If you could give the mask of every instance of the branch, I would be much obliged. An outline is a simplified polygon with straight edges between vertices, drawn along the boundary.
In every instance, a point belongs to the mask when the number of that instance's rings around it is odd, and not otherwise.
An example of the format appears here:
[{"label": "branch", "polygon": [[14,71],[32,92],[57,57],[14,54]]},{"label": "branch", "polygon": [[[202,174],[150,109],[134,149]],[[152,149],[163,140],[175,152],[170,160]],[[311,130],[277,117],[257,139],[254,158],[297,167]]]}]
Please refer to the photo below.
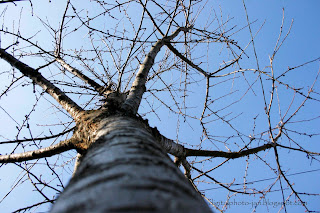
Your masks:
[{"label": "branch", "polygon": [[217,184],[231,192],[243,194],[250,194],[248,195],[253,194],[262,194],[262,192],[260,191],[252,192],[252,193],[244,191],[238,191],[230,188],[230,186],[226,186],[226,185],[205,173],[199,169],[198,169],[193,166],[192,169],[193,169],[202,174],[208,178],[212,180]]},{"label": "branch", "polygon": [[70,150],[74,148],[73,143],[70,141],[73,139],[69,139],[60,142],[57,144],[44,148],[32,151],[30,151],[22,153],[6,155],[0,155],[0,163],[9,163],[20,162],[24,161],[37,159],[46,157],[50,157],[57,154]]},{"label": "branch", "polygon": [[292,150],[306,153],[306,154],[311,156],[312,155],[316,155],[320,156],[320,153],[316,152],[314,152],[306,150],[301,147],[302,148],[295,148],[282,145],[278,144],[275,146],[279,146],[279,147]]},{"label": "branch", "polygon": [[125,111],[128,111],[134,114],[138,113],[137,112],[143,95],[146,90],[145,84],[148,76],[149,71],[153,65],[154,61],[162,46],[174,38],[182,31],[187,32],[190,28],[180,27],[173,34],[169,36],[166,36],[156,42],[154,46],[153,45],[149,53],[147,54],[136,75],[134,82],[133,82],[128,96],[122,107]]},{"label": "branch", "polygon": [[[182,145],[177,143],[172,140],[167,138],[160,133],[156,128],[153,128],[152,131],[153,134],[157,139],[160,144],[168,153],[173,155],[179,158],[184,158],[190,156],[195,156],[216,157],[222,157],[230,159],[233,159],[242,157],[262,151],[263,151],[279,145],[276,143],[268,143],[261,146],[250,149],[244,150],[237,152],[225,152],[221,151],[205,150],[199,150],[186,148]],[[288,147],[283,147],[286,148]]]},{"label": "branch", "polygon": [[[167,42],[165,45],[177,56],[184,61],[189,65],[198,71],[203,75],[206,77],[208,77],[208,73],[202,69],[197,65],[196,65],[190,60],[181,54],[177,49],[172,46],[170,42]],[[164,36],[168,34],[164,34],[160,28],[156,23],[153,17],[149,11],[146,7],[142,2],[143,1],[139,0],[140,4],[143,6],[150,18],[153,24],[161,35]],[[157,5],[165,11],[161,6],[156,3]],[[166,12],[164,13],[167,13],[168,17],[171,15]],[[168,30],[169,32],[169,27]],[[173,18],[172,19],[173,21]]]},{"label": "branch", "polygon": [[39,141],[43,140],[47,140],[52,138],[56,138],[72,131],[76,128],[74,127],[70,129],[63,132],[59,133],[55,135],[48,136],[36,138],[28,138],[15,140],[9,141],[4,141],[0,142],[0,144],[17,143],[32,141],[41,140]]},{"label": "branch", "polygon": [[65,62],[62,58],[58,57],[57,56],[56,61],[60,63],[60,65],[66,69],[68,71],[79,78],[80,79],[95,89],[99,94],[103,94],[105,88],[87,76],[85,75],[79,70],[71,66]]},{"label": "branch", "polygon": [[36,70],[30,67],[24,63],[20,61],[10,54],[5,51],[4,49],[0,49],[0,58],[4,59],[6,61],[14,67],[18,69],[24,75],[30,78],[33,82],[41,87],[59,103],[73,118],[76,118],[79,113],[80,112],[84,110],[79,106],[72,100],[62,91],[44,77]]},{"label": "branch", "polygon": [[237,152],[226,152],[220,151],[202,150],[198,150],[185,148],[186,154],[186,156],[203,156],[218,157],[222,157],[232,159],[243,157],[252,154],[257,153],[264,150],[269,149],[277,145],[277,144],[272,143],[268,143],[261,146],[250,149],[245,150]]},{"label": "branch", "polygon": [[58,34],[58,36],[56,46],[56,50],[55,55],[58,56],[60,55],[61,50],[62,38],[63,28],[66,16],[70,2],[70,0],[68,0],[67,3],[62,19],[60,27]]},{"label": "branch", "polygon": [[160,144],[168,153],[173,155],[179,158],[184,158],[190,156],[197,156],[218,157],[222,157],[230,159],[233,159],[242,157],[262,151],[269,149],[278,145],[277,143],[268,143],[261,146],[250,149],[244,150],[237,152],[225,152],[221,151],[205,150],[199,150],[186,148],[182,145],[177,143],[172,140],[167,138],[160,133],[156,128],[152,128],[152,132]]},{"label": "branch", "polygon": [[0,4],[3,3],[13,3],[19,1],[26,1],[24,0],[2,0],[1,2],[0,0]]},{"label": "branch", "polygon": [[104,90],[105,88],[87,76],[85,75],[79,70],[71,66],[67,63],[60,57],[62,40],[63,27],[66,16],[70,2],[69,0],[68,1],[62,19],[57,40],[55,55],[55,60],[60,63],[60,65],[66,69],[68,71],[86,83],[95,89],[99,94],[103,95]]},{"label": "branch", "polygon": [[210,76],[208,75],[209,74],[197,65],[195,64],[190,60],[181,54],[176,48],[171,45],[171,43],[166,43],[166,46],[177,56],[189,65],[198,71],[203,75],[206,77]]},{"label": "branch", "polygon": [[51,202],[49,203],[53,203],[55,200],[55,199],[53,200],[46,200],[32,205],[18,209],[13,212],[13,213],[26,212],[26,211],[38,206]]},{"label": "branch", "polygon": [[173,155],[177,157],[185,157],[186,155],[186,149],[183,145],[179,144],[178,144],[172,140],[165,137],[161,135],[159,135],[155,137],[157,137],[160,144],[166,151],[168,153]]}]

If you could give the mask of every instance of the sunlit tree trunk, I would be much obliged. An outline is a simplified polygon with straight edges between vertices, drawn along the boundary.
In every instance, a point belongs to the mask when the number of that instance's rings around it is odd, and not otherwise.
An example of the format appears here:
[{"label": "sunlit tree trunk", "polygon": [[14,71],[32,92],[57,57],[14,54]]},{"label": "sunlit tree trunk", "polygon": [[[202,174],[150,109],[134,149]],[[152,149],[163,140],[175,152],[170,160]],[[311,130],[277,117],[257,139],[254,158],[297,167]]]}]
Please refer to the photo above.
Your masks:
[{"label": "sunlit tree trunk", "polygon": [[81,160],[79,166],[69,184],[52,207],[52,212],[167,212],[211,212],[209,208],[198,192],[197,193],[193,187],[171,160],[142,122],[136,119],[124,116],[113,116],[102,119],[98,124],[97,131],[93,133],[95,140]]}]

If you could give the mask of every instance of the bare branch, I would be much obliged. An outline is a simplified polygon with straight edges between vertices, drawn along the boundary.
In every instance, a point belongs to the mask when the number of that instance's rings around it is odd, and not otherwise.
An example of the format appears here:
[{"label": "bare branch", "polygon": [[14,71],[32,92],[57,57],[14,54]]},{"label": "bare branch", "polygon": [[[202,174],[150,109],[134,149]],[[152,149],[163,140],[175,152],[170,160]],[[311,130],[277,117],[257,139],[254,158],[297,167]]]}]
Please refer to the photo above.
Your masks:
[{"label": "bare branch", "polygon": [[182,157],[186,156],[186,149],[180,144],[178,144],[172,140],[167,138],[159,133],[157,130],[153,129],[153,133],[158,140],[158,141],[165,150],[169,153],[177,157]]},{"label": "bare branch", "polygon": [[79,106],[72,100],[63,92],[44,77],[36,70],[30,67],[26,64],[20,61],[7,52],[3,49],[0,49],[0,58],[1,58],[6,61],[14,67],[18,69],[24,75],[30,78],[33,82],[41,87],[59,103],[73,118],[76,118],[79,112],[83,111],[83,109]]},{"label": "bare branch", "polygon": [[72,128],[70,129],[65,131],[58,134],[44,137],[36,138],[21,139],[8,141],[4,141],[0,142],[0,144],[18,143],[31,141],[42,140],[46,140],[58,137],[65,134],[70,132],[74,130],[76,128]]},{"label": "bare branch", "polygon": [[74,147],[72,143],[72,138],[68,140],[62,141],[57,144],[44,148],[39,149],[37,150],[25,152],[24,153],[5,155],[0,155],[0,163],[9,163],[20,162],[24,161],[37,159],[46,157],[50,157],[57,154],[73,149]]},{"label": "bare branch", "polygon": [[52,203],[56,200],[44,200],[46,201],[39,202],[35,204],[22,208],[15,210],[13,213],[25,212],[26,211],[41,205],[48,203]]},{"label": "bare branch", "polygon": [[0,4],[3,3],[14,3],[15,5],[15,2],[20,1],[26,1],[24,0],[2,0],[1,2],[0,0]]},{"label": "bare branch", "polygon": [[233,159],[242,157],[262,151],[269,149],[275,146],[274,145],[274,144],[269,143],[258,147],[241,151],[237,152],[227,152],[219,151],[203,150],[187,149],[186,147],[186,156],[202,156],[221,157]]},{"label": "bare branch", "polygon": [[[177,157],[199,156],[208,157],[225,157],[223,158],[233,159],[242,157],[257,153],[263,151],[264,151],[278,145],[277,143],[268,143],[261,146],[245,150],[242,150],[238,152],[228,152],[209,150],[199,150],[186,148],[182,145],[177,143],[172,140],[165,137],[159,133],[154,133],[157,131],[153,131],[154,134],[160,143],[163,148],[169,153]],[[281,147],[285,148],[289,148],[287,147],[281,146]],[[318,154],[316,153],[311,153],[310,151],[310,154]]]},{"label": "bare branch", "polygon": [[62,41],[62,36],[64,25],[65,20],[69,5],[70,1],[71,0],[68,0],[67,3],[62,19],[60,27],[58,34],[58,37],[56,46],[56,50],[55,54],[58,58],[60,56]]},{"label": "bare branch", "polygon": [[173,34],[169,36],[164,37],[156,42],[156,44],[152,47],[150,51],[146,56],[137,73],[134,81],[132,84],[130,91],[127,98],[122,107],[125,110],[130,112],[134,114],[137,113],[142,97],[143,94],[146,90],[145,84],[148,76],[149,71],[153,65],[154,61],[162,46],[167,42],[168,42],[174,38],[182,31],[186,32],[189,31],[189,28],[179,27]]},{"label": "bare branch", "polygon": [[56,61],[60,63],[62,67],[63,67],[68,71],[76,76],[95,89],[99,94],[103,94],[105,88],[90,78],[84,74],[79,70],[71,66],[62,59],[63,58],[58,57],[57,56]]},{"label": "bare branch", "polygon": [[203,75],[206,77],[210,76],[209,75],[209,74],[197,65],[195,64],[190,60],[184,56],[175,48],[169,43],[166,43],[166,46],[177,56],[189,65],[198,71]]}]

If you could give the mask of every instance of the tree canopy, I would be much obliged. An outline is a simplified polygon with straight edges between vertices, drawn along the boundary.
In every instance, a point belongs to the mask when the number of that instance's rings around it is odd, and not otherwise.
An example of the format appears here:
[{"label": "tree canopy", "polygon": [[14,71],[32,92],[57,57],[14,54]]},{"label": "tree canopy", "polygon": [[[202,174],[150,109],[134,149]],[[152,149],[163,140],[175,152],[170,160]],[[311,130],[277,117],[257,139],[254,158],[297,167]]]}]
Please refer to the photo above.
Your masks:
[{"label": "tree canopy", "polygon": [[[159,1],[155,0],[81,1],[0,1],[1,26],[0,31],[0,83],[0,117],[1,121],[0,142],[0,208],[7,212],[46,211],[66,185],[72,175],[77,153],[69,143],[80,111],[101,109],[112,92],[122,94],[126,100],[122,110],[132,111],[155,128],[155,133],[172,158],[215,211],[272,211],[295,212],[319,210],[319,99],[319,52],[313,51],[319,49],[319,26],[314,4],[319,5],[316,1],[307,2],[297,1],[287,5],[274,1],[262,1],[258,3],[247,1],[228,2],[181,0]],[[133,110],[129,103],[136,102],[135,96],[142,96]],[[146,74],[140,70],[148,70]]]}]

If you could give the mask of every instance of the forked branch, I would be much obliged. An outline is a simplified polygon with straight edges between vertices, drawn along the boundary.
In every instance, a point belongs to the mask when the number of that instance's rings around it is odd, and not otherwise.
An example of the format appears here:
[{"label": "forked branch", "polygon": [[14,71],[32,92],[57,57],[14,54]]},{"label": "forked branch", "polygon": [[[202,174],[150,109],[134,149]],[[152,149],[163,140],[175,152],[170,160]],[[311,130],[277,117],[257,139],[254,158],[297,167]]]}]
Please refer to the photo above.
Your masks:
[{"label": "forked branch", "polygon": [[137,73],[134,81],[132,84],[131,88],[126,100],[123,105],[122,108],[127,111],[132,112],[130,113],[136,114],[137,112],[143,95],[146,90],[145,84],[148,76],[149,71],[154,64],[155,59],[160,50],[162,46],[168,42],[173,39],[182,31],[186,32],[190,29],[185,27],[180,27],[171,35],[170,36],[166,36],[156,42],[152,47],[150,51],[146,56]]}]

